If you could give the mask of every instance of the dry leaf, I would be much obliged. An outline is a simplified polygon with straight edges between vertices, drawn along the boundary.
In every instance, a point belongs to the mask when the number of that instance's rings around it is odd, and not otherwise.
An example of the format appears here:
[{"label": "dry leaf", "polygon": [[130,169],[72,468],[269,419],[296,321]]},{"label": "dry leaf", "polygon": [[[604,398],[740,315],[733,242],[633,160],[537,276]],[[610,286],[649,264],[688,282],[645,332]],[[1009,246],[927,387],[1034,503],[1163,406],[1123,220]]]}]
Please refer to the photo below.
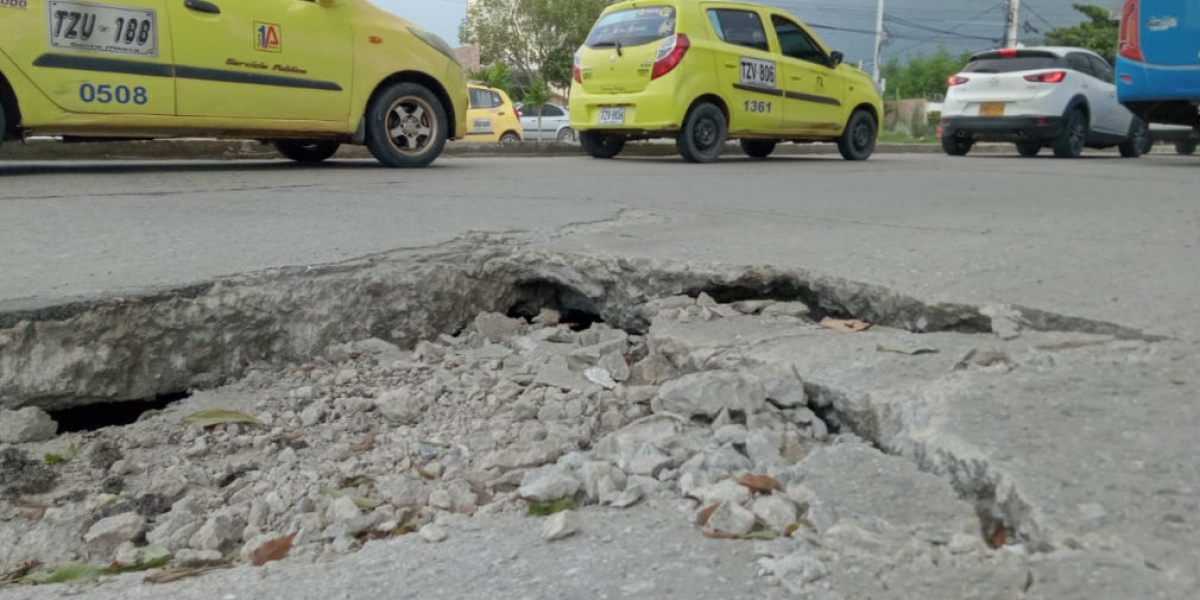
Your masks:
[{"label": "dry leaf", "polygon": [[860,332],[871,328],[873,325],[857,319],[838,319],[827,317],[820,322],[821,326],[838,331],[849,332]]},{"label": "dry leaf", "polygon": [[742,539],[751,540],[770,541],[780,538],[779,534],[766,529],[752,532],[742,537]]},{"label": "dry leaf", "polygon": [[12,570],[0,575],[0,585],[6,584],[20,580],[35,569],[42,565],[41,561],[33,560],[27,560]]},{"label": "dry leaf", "polygon": [[996,527],[988,541],[989,545],[992,549],[998,549],[1004,546],[1007,541],[1007,530],[1005,525],[1001,521]]},{"label": "dry leaf", "polygon": [[233,564],[224,564],[199,567],[183,567],[164,570],[146,577],[144,583],[164,584],[202,575],[212,571],[231,568]]},{"label": "dry leaf", "polygon": [[877,351],[885,353],[891,353],[912,356],[916,356],[934,354],[940,353],[940,350],[931,348],[892,348],[881,345],[877,345]]},{"label": "dry leaf", "polygon": [[1096,346],[1100,346],[1109,343],[1109,340],[1076,340],[1053,344],[1037,345],[1036,349],[1047,351],[1070,350],[1079,349]]},{"label": "dry leaf", "polygon": [[702,527],[706,526],[713,513],[719,508],[719,504],[714,504],[707,507],[700,512],[697,519],[696,525]]},{"label": "dry leaf", "polygon": [[789,538],[793,536],[800,528],[799,523],[790,523],[786,528],[784,532],[784,536]]},{"label": "dry leaf", "polygon": [[421,467],[413,458],[410,453],[408,456],[410,462],[419,475],[423,478],[427,480],[436,480],[439,478],[431,472]]},{"label": "dry leaf", "polygon": [[709,527],[706,526],[701,528],[701,533],[707,537],[717,539],[741,539],[741,536]]},{"label": "dry leaf", "polygon": [[252,554],[252,566],[261,566],[269,562],[281,560],[287,557],[292,547],[293,541],[299,532],[295,532],[286,536],[268,541],[257,548]]},{"label": "dry leaf", "polygon": [[356,453],[364,453],[373,449],[376,441],[376,435],[372,433],[364,438],[361,442],[351,447],[351,450]]},{"label": "dry leaf", "polygon": [[783,491],[783,486],[773,478],[763,475],[747,474],[740,477],[736,480],[739,484],[750,489],[753,492],[761,494],[768,495],[776,491]]},{"label": "dry leaf", "polygon": [[189,425],[197,425],[206,428],[218,425],[243,424],[258,428],[266,428],[259,420],[245,413],[239,411],[218,409],[214,410],[200,411],[187,416],[183,419],[183,423]]}]

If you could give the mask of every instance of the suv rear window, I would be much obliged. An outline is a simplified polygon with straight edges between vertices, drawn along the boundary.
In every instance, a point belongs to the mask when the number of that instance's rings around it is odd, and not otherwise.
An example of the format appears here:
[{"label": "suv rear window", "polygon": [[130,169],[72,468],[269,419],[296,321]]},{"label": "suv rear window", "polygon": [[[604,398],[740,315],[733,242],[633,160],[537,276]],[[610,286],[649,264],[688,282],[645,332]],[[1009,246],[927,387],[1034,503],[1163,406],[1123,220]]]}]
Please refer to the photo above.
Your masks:
[{"label": "suv rear window", "polygon": [[1004,73],[1055,68],[1060,67],[1060,61],[1055,55],[1036,55],[1018,56],[1010,58],[994,57],[979,57],[971,60],[962,72],[989,73]]},{"label": "suv rear window", "polygon": [[637,46],[647,44],[675,34],[676,17],[674,7],[658,6],[623,10],[604,15],[594,26],[585,43],[588,48],[623,46]]}]

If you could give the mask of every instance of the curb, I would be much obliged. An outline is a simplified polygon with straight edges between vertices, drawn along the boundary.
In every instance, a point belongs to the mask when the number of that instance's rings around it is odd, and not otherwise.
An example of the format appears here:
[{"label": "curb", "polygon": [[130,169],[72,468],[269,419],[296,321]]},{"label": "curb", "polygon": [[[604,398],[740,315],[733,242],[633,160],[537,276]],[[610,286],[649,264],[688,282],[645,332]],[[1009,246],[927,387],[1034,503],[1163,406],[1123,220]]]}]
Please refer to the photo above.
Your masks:
[{"label": "curb", "polygon": [[[0,147],[0,160],[9,161],[104,160],[271,160],[281,158],[270,145],[254,141],[230,140],[162,140],[107,142],[80,142],[64,143],[46,138],[19,142],[9,142]],[[539,144],[529,143],[505,147],[499,145],[456,142],[446,146],[444,157],[559,157],[585,155],[579,145],[552,143]],[[630,143],[622,154],[628,156],[673,156],[678,154],[673,143]],[[777,155],[828,155],[839,153],[834,144],[786,144],[776,150]],[[937,154],[942,151],[938,144],[878,144],[876,152],[880,154]],[[373,159],[365,147],[345,145],[335,155],[335,159]],[[729,144],[725,151],[731,155],[739,155],[743,152],[737,144]],[[991,148],[979,147],[976,151],[991,152]]]}]

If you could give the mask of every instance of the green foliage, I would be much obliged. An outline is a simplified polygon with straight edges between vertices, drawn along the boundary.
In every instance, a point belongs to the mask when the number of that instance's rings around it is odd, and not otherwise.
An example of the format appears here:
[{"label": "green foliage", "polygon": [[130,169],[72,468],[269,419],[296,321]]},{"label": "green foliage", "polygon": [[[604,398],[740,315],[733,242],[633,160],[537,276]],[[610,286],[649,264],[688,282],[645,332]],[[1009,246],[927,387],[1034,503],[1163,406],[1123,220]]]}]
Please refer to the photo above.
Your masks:
[{"label": "green foliage", "polygon": [[496,62],[488,66],[468,74],[472,80],[477,80],[491,87],[503,90],[511,97],[515,100],[519,97],[515,80],[512,70],[504,62]]},{"label": "green foliage", "polygon": [[1079,25],[1054,29],[1046,34],[1046,44],[1053,45],[1081,47],[1097,53],[1113,64],[1116,57],[1116,47],[1119,35],[1119,20],[1112,18],[1108,9],[1093,5],[1073,4],[1074,9],[1084,15],[1088,19]]},{"label": "green foliage", "polygon": [[550,94],[545,80],[541,77],[536,77],[531,84],[524,97],[524,105],[530,107],[539,111],[550,100]]},{"label": "green foliage", "polygon": [[573,498],[564,498],[554,502],[548,503],[529,502],[528,511],[528,516],[549,516],[562,511],[573,509],[575,505]]},{"label": "green foliage", "polygon": [[897,58],[893,57],[882,66],[881,75],[887,82],[886,97],[891,98],[903,99],[918,98],[930,98],[945,95],[948,77],[961,71],[970,57],[970,53],[954,56],[943,48],[931,56],[916,56],[902,64]]},{"label": "green foliage", "polygon": [[604,8],[615,0],[479,0],[468,8],[467,18],[460,27],[459,37],[463,42],[480,46],[483,61],[488,63],[501,62],[510,66],[516,72],[518,87],[540,75],[549,84],[564,88],[570,85],[574,53],[583,43],[592,26]]}]

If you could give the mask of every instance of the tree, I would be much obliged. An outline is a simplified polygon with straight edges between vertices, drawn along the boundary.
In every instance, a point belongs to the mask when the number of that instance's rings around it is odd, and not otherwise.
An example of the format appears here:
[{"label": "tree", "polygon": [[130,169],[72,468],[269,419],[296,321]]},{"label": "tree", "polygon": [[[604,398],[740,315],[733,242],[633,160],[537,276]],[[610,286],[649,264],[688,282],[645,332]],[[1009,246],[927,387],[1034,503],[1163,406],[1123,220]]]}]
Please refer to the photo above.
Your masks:
[{"label": "tree", "polygon": [[550,99],[549,92],[545,80],[539,76],[532,81],[525,95],[523,108],[528,107],[537,113],[537,130],[541,132],[542,124],[542,109]]},{"label": "tree", "polygon": [[920,56],[913,57],[903,64],[894,56],[881,67],[881,75],[887,82],[887,96],[894,98],[930,98],[945,95],[948,77],[961,71],[971,57],[970,52],[956,57],[943,48],[930,57]]},{"label": "tree", "polygon": [[1119,36],[1119,20],[1112,18],[1108,9],[1093,5],[1073,4],[1074,9],[1086,16],[1088,20],[1078,25],[1054,29],[1046,34],[1046,44],[1053,45],[1080,47],[1093,51],[1108,60],[1111,64],[1115,62],[1117,41]]},{"label": "tree", "polygon": [[482,82],[490,87],[503,90],[515,101],[519,101],[521,97],[516,86],[516,82],[511,69],[505,64],[501,62],[497,62],[473,72],[469,73],[469,78]]},{"label": "tree", "polygon": [[549,84],[566,88],[571,82],[574,53],[584,42],[592,26],[604,8],[615,0],[479,0],[469,7],[467,17],[460,28],[460,39],[467,43],[479,45],[484,63],[502,62],[512,67],[517,76],[516,86],[522,89],[540,75]]}]

